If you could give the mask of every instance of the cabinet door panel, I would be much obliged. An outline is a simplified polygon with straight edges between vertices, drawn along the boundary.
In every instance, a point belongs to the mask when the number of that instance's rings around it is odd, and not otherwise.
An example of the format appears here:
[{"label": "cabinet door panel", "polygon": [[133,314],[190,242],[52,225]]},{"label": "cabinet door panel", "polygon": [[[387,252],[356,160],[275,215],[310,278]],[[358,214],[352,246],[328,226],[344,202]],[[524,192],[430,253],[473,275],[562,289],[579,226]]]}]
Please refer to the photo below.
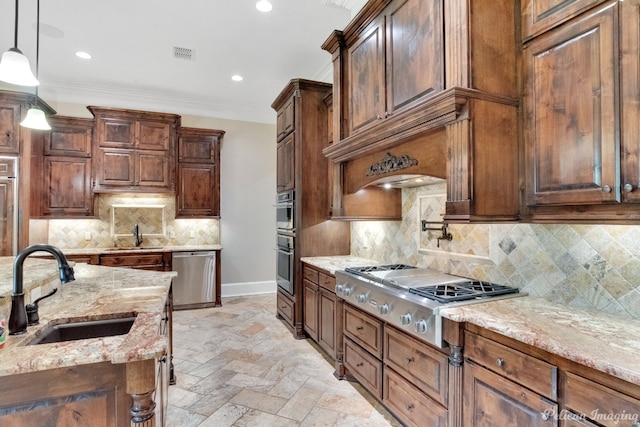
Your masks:
[{"label": "cabinet door panel", "polygon": [[45,156],[64,156],[91,157],[91,148],[93,120],[65,117],[54,118],[50,119],[52,129],[47,138],[45,138],[44,151]]},{"label": "cabinet door panel", "polygon": [[135,144],[135,122],[130,120],[112,119],[99,119],[99,145],[102,147],[127,148],[133,148]]},{"label": "cabinet door panel", "polygon": [[479,366],[467,359],[464,369],[464,407],[463,411],[464,425],[470,427],[519,426],[535,427],[542,426],[549,427],[558,425],[558,421],[554,416],[557,412],[557,404],[547,400],[533,392]]},{"label": "cabinet door panel", "polygon": [[139,127],[138,136],[139,134],[137,148],[143,150],[168,150],[171,130],[171,127],[169,123],[156,122],[150,121],[140,121],[138,124]]},{"label": "cabinet door panel", "polygon": [[43,214],[57,216],[84,216],[93,214],[90,183],[91,167],[91,159],[68,157],[45,157],[44,162],[45,184],[45,199],[43,209]]},{"label": "cabinet door panel", "polygon": [[136,171],[137,175],[136,180],[136,185],[151,187],[170,187],[169,168],[167,160],[166,152],[160,151],[149,151],[145,150],[136,152]]},{"label": "cabinet door panel", "polygon": [[523,38],[525,38],[538,34],[555,26],[582,12],[588,8],[598,3],[601,3],[607,0],[523,0],[521,5],[522,11],[522,24]]},{"label": "cabinet door panel", "polygon": [[279,141],[285,136],[291,132],[294,128],[294,114],[295,96],[289,99],[286,104],[277,111],[277,140]]},{"label": "cabinet door panel", "polygon": [[215,216],[219,215],[219,201],[217,179],[217,165],[211,164],[197,164],[180,164],[178,170],[178,182],[179,184],[177,214],[179,216]]},{"label": "cabinet door panel", "polygon": [[620,42],[621,53],[620,64],[621,118],[621,154],[623,201],[628,202],[640,202],[640,107],[640,54],[640,38],[638,34],[640,27],[640,2],[636,1],[619,2],[621,26],[620,33],[621,37]]},{"label": "cabinet door panel", "polygon": [[310,338],[317,342],[318,338],[318,285],[307,280],[303,280],[304,288],[303,304],[304,318],[304,330]]},{"label": "cabinet door panel", "polygon": [[387,20],[387,46],[386,50],[387,66],[387,112],[390,113],[418,98],[443,90],[444,86],[443,23],[443,6],[441,1],[400,0],[393,4]]},{"label": "cabinet door panel", "polygon": [[320,289],[319,296],[319,321],[318,342],[323,349],[335,360],[337,356],[336,351],[336,298],[333,293],[322,289]]},{"label": "cabinet door panel", "polygon": [[371,28],[348,50],[349,64],[348,88],[350,131],[356,131],[380,119],[384,114],[385,103],[384,74],[384,28],[382,19],[372,23]]},{"label": "cabinet door panel", "polygon": [[525,49],[526,67],[525,103],[527,110],[527,158],[529,165],[527,172],[527,201],[529,205],[569,205],[614,202],[619,200],[619,190],[616,151],[616,97],[614,67],[616,59],[614,37],[614,7],[610,4],[570,25],[546,34],[535,40]]},{"label": "cabinet door panel", "polygon": [[100,162],[100,170],[97,171],[101,175],[100,184],[111,186],[132,186],[135,184],[134,165],[134,153],[128,150],[108,149],[100,149],[99,156],[101,157]]},{"label": "cabinet door panel", "polygon": [[19,125],[21,112],[21,108],[19,104],[12,104],[8,102],[0,106],[0,153],[5,154],[19,154]]},{"label": "cabinet door panel", "polygon": [[277,148],[277,191],[279,192],[294,189],[295,185],[295,160],[294,139],[295,133],[290,133],[285,139],[278,143]]}]

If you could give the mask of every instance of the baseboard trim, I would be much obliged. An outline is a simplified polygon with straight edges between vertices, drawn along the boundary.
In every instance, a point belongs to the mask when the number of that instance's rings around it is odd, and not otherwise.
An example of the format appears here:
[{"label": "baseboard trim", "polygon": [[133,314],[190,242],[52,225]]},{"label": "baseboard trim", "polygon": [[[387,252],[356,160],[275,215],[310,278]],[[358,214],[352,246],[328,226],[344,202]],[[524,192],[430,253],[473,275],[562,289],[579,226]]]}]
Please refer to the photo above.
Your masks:
[{"label": "baseboard trim", "polygon": [[221,289],[222,297],[228,297],[274,293],[276,292],[277,286],[275,280],[271,281],[251,282],[232,283],[222,284]]}]

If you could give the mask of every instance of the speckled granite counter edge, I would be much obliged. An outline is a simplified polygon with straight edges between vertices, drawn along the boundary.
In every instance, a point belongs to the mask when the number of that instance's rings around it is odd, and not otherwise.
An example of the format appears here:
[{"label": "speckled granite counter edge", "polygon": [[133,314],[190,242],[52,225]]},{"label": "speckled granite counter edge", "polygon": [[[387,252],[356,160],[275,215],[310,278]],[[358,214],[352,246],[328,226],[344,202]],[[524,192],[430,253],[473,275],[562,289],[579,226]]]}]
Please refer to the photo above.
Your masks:
[{"label": "speckled granite counter edge", "polygon": [[640,365],[637,358],[640,352],[640,322],[611,316],[595,311],[558,305],[541,298],[528,296],[516,298],[443,308],[439,313],[444,317],[457,322],[467,322],[554,354],[640,386]]}]

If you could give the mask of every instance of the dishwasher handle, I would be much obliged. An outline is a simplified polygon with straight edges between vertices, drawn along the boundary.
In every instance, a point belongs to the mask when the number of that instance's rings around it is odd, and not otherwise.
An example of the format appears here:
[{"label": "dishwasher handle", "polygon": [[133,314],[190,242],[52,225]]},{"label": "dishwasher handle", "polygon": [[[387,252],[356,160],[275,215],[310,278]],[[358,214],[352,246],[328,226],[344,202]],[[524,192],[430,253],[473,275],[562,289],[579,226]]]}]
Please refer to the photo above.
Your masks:
[{"label": "dishwasher handle", "polygon": [[201,251],[194,251],[192,252],[174,252],[172,255],[173,258],[187,258],[197,256],[208,256],[208,257],[217,255],[215,251],[209,251],[205,252]]}]

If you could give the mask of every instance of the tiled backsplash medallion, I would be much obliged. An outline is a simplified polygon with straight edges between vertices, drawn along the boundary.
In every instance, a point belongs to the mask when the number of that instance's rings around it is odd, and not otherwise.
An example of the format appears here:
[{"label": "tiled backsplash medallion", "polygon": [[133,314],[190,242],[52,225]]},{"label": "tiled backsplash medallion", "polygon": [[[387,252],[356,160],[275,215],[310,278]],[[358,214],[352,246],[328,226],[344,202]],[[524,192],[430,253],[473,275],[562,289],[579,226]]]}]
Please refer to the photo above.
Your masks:
[{"label": "tiled backsplash medallion", "polygon": [[[97,219],[49,220],[45,220],[48,224],[48,243],[61,248],[95,248],[110,247],[114,245],[114,238],[111,233],[111,205],[129,205],[138,207],[136,211],[141,212],[140,206],[164,206],[166,236],[145,236],[145,229],[157,230],[159,225],[154,223],[158,221],[158,215],[139,215],[136,219],[143,236],[143,246],[150,246],[211,245],[220,243],[220,225],[218,219],[175,219],[175,200],[173,196],[166,195],[116,195],[102,194],[98,196],[97,213]],[[117,246],[133,246],[135,238],[131,236],[116,237]],[[117,223],[128,223],[128,219],[118,218],[119,214],[125,214],[130,210],[124,209],[118,209],[115,213]],[[88,232],[91,236],[89,240],[84,239]]]},{"label": "tiled backsplash medallion", "polygon": [[516,224],[450,224],[448,230],[453,236],[453,241],[442,240],[438,249],[436,238],[441,233],[437,231],[420,232],[420,220],[441,221],[446,195],[446,184],[436,184],[431,186],[403,189],[403,221],[351,222],[351,254],[384,262],[404,263],[433,268],[444,272],[517,287],[530,294],[539,296],[564,305],[594,309],[619,316],[640,319],[640,227],[619,225]]}]

